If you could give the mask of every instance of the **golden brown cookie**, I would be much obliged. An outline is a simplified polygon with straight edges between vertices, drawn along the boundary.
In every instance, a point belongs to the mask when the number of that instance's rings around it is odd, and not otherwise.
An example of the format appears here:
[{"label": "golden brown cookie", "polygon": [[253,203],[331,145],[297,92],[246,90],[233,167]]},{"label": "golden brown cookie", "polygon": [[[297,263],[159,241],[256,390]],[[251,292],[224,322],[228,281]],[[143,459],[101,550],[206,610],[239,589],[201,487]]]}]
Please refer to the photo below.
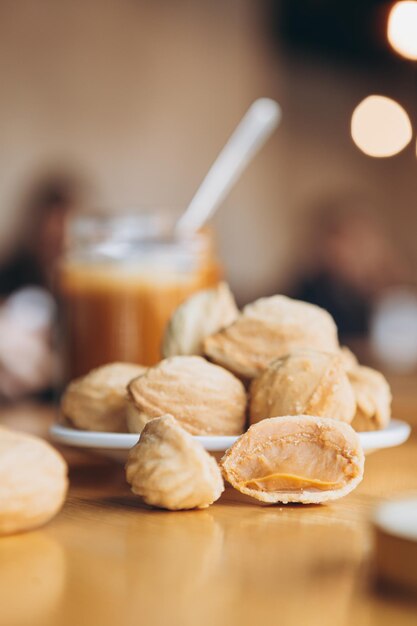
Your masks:
[{"label": "golden brown cookie", "polygon": [[249,428],[226,453],[220,462],[224,477],[237,490],[263,502],[272,503],[319,503],[339,498],[351,492],[362,480],[364,465],[364,454],[357,434],[348,424],[332,419],[301,415],[277,417],[263,420]]},{"label": "golden brown cookie", "polygon": [[391,417],[391,402],[392,398],[389,384],[381,373],[371,368],[363,366],[359,366],[351,370],[348,375],[354,391],[356,400],[357,408],[355,416],[352,423],[353,428],[358,431],[369,431],[383,429],[388,425]]},{"label": "golden brown cookie", "polygon": [[306,414],[332,418],[350,423],[355,415],[356,405],[354,393],[345,371],[342,359],[339,355],[314,351],[297,351],[280,359],[273,361],[265,371],[257,378],[252,381],[250,392],[250,422],[255,423],[265,418],[289,415]]},{"label": "golden brown cookie", "polygon": [[65,498],[68,484],[67,475],[67,466],[62,456],[50,445],[46,441],[34,436],[0,427],[0,535],[9,534],[28,530],[42,525],[51,519],[61,508]]},{"label": "golden brown cookie", "polygon": [[245,307],[242,313],[232,325],[205,339],[204,344],[204,353],[214,362],[225,367],[240,377],[248,379],[256,377],[275,359],[286,355],[298,349],[308,349],[333,352],[339,351],[336,326],[331,316],[324,310],[314,305],[277,295],[269,298],[263,298]]},{"label": "golden brown cookie", "polygon": [[174,510],[201,508],[206,508],[219,498],[224,489],[224,486],[220,470],[214,458],[188,433],[178,423],[171,415],[164,415],[147,423],[137,444],[130,450],[126,470],[126,476],[135,494],[142,496],[145,502],[153,506]]},{"label": "golden brown cookie", "polygon": [[128,425],[130,432],[141,432],[147,422],[152,419],[168,413],[174,416],[187,431],[194,435],[239,435],[243,430],[245,420],[246,394],[242,383],[228,371],[197,356],[177,356],[163,360],[157,365],[148,369],[144,375],[132,381],[128,387],[129,398]]},{"label": "golden brown cookie", "polygon": [[231,324],[237,317],[239,313],[232,293],[226,283],[222,282],[213,288],[199,291],[188,298],[175,310],[167,326],[163,340],[162,353],[165,358],[178,355],[203,355],[203,341],[208,336]]},{"label": "golden brown cookie", "polygon": [[74,380],[68,386],[61,399],[61,413],[78,428],[93,431],[116,432],[127,432],[126,413],[127,409],[126,388],[128,383],[145,372],[146,368],[140,365],[120,362],[108,364],[94,369],[85,376]]},{"label": "golden brown cookie", "polygon": [[341,346],[340,351],[340,355],[343,361],[346,372],[350,372],[358,366],[358,362],[357,358],[353,352],[346,346]]}]

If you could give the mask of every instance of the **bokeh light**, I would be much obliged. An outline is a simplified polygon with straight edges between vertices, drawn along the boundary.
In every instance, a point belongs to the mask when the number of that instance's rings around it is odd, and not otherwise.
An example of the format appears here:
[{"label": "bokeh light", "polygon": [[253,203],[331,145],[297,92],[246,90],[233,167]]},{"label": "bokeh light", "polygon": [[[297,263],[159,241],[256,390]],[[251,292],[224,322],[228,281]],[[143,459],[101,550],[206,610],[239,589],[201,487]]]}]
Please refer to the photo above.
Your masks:
[{"label": "bokeh light", "polygon": [[351,134],[354,142],[365,154],[375,157],[387,157],[399,153],[412,139],[412,128],[410,120],[405,110],[395,101],[384,96],[372,95],[360,102],[353,112],[351,122]]},{"label": "bokeh light", "polygon": [[387,33],[388,41],[396,52],[408,59],[417,60],[417,1],[402,1],[396,3],[392,8],[389,15],[387,29]]}]

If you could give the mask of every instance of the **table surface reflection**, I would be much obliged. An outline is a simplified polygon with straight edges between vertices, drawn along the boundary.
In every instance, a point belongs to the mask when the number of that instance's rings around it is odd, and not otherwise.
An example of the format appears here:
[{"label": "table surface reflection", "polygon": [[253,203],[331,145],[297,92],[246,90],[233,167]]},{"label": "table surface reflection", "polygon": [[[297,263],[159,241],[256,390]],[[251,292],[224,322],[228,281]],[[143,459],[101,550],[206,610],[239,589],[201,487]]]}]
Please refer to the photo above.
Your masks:
[{"label": "table surface reflection", "polygon": [[[50,524],[34,532],[0,539],[0,626],[135,625],[250,625],[257,624],[310,625],[415,625],[417,621],[417,599],[390,590],[377,588],[372,581],[372,534],[369,520],[376,504],[385,498],[417,491],[417,435],[413,433],[409,442],[401,447],[376,453],[367,457],[365,480],[354,493],[339,501],[323,506],[261,506],[228,488],[218,502],[207,510],[172,513],[150,509],[134,497],[125,482],[123,467],[79,451],[62,449],[69,463],[71,487],[64,509]],[[0,410],[0,424],[44,435],[54,418],[54,409],[28,404]],[[400,379],[394,382],[394,416],[417,424],[417,380]]]}]

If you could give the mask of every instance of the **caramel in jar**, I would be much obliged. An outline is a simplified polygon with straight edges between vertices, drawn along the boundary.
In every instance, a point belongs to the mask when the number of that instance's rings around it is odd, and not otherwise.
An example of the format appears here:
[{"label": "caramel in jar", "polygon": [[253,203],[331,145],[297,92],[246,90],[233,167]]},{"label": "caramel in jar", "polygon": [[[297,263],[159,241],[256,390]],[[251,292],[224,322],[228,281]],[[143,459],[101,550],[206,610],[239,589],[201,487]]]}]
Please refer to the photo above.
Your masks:
[{"label": "caramel in jar", "polygon": [[103,234],[95,238],[102,242],[86,245],[86,241],[74,252],[68,254],[61,264],[59,275],[59,286],[61,306],[61,332],[64,360],[64,377],[66,381],[85,374],[94,367],[114,361],[124,361],[149,365],[159,362],[161,355],[160,348],[165,327],[173,311],[184,299],[197,290],[215,285],[220,278],[220,267],[215,257],[209,233],[201,233],[181,241],[170,238],[160,238],[153,234],[136,236],[125,244],[122,236],[106,235],[111,241],[110,245],[102,243]]}]

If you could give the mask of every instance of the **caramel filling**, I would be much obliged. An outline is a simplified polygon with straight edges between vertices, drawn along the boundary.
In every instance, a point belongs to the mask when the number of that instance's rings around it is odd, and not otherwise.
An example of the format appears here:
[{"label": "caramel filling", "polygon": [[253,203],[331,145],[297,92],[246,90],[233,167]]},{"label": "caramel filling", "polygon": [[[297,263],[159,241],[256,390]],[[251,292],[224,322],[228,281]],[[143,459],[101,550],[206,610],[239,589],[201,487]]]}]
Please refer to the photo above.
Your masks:
[{"label": "caramel filling", "polygon": [[276,492],[278,491],[287,492],[307,490],[312,491],[327,491],[339,489],[344,486],[344,482],[335,482],[323,481],[319,479],[305,477],[287,473],[275,473],[265,476],[251,479],[240,483],[240,485],[258,491]]}]

